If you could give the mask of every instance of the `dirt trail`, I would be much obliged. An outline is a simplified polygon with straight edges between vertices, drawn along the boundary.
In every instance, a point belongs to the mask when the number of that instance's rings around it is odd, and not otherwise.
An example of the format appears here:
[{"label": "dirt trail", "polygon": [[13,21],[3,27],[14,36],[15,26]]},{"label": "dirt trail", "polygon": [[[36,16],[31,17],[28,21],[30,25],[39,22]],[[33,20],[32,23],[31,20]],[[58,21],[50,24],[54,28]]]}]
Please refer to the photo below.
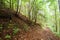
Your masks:
[{"label": "dirt trail", "polygon": [[[50,30],[49,28],[48,30],[42,29],[38,25],[32,26],[32,27],[35,27],[35,28],[30,29],[28,32],[24,33],[24,30],[23,33],[21,35],[19,33],[18,40],[60,40],[60,38],[56,37]],[[20,24],[22,26],[23,24],[26,24],[26,22],[20,19],[15,17],[13,20],[16,19],[15,21],[18,21],[18,24]],[[26,19],[27,20],[27,19]],[[19,20],[19,21],[18,20]],[[28,22],[28,21],[27,21]],[[36,26],[36,27],[35,27]]]},{"label": "dirt trail", "polygon": [[37,28],[38,29],[29,30],[31,31],[24,33],[23,31],[23,34],[19,34],[18,36],[19,36],[18,40],[60,40],[60,38],[59,38],[55,36],[54,37],[54,33],[53,35],[52,32],[41,29]]}]

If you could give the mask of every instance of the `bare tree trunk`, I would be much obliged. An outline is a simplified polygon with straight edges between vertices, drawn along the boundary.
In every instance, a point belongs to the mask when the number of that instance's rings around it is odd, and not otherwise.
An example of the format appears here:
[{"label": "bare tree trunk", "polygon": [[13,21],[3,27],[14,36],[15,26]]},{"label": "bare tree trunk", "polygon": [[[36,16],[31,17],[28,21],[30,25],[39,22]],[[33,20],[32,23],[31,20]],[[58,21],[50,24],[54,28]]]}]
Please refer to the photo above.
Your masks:
[{"label": "bare tree trunk", "polygon": [[3,7],[4,3],[3,5],[3,0],[0,0],[0,8],[4,8]]},{"label": "bare tree trunk", "polygon": [[22,4],[22,0],[20,0],[21,4],[19,6],[19,12],[20,14]]},{"label": "bare tree trunk", "polygon": [[37,21],[37,13],[35,13],[35,24]]},{"label": "bare tree trunk", "polygon": [[31,7],[30,2],[29,0],[28,11],[29,21],[31,18],[31,14],[30,16],[31,12],[30,14],[31,10]]},{"label": "bare tree trunk", "polygon": [[29,19],[30,21],[30,12],[28,12],[29,14],[28,13]]},{"label": "bare tree trunk", "polygon": [[60,0],[58,0],[59,8],[59,12],[60,10]]},{"label": "bare tree trunk", "polygon": [[56,28],[56,33],[57,31],[57,26],[58,28],[57,23],[57,19],[56,8],[55,9],[55,22],[56,20],[55,24]]},{"label": "bare tree trunk", "polygon": [[17,0],[17,12],[16,12],[18,15],[19,5],[19,0]]},{"label": "bare tree trunk", "polygon": [[[60,0],[56,0],[58,1],[59,11],[60,14]],[[60,19],[59,22],[59,28],[58,26],[59,31],[58,31],[60,34]]]},{"label": "bare tree trunk", "polygon": [[12,4],[12,9],[14,9],[13,6],[13,0],[12,1],[11,6]]},{"label": "bare tree trunk", "polygon": [[11,4],[12,0],[10,0],[10,7],[11,9]]}]

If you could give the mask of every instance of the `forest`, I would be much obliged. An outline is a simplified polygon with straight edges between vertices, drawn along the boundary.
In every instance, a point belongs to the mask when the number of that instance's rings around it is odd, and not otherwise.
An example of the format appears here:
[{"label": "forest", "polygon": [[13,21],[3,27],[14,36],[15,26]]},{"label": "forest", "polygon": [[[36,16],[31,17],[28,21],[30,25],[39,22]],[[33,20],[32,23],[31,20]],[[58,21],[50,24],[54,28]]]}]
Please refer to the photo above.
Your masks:
[{"label": "forest", "polygon": [[0,0],[0,40],[60,40],[60,0]]}]

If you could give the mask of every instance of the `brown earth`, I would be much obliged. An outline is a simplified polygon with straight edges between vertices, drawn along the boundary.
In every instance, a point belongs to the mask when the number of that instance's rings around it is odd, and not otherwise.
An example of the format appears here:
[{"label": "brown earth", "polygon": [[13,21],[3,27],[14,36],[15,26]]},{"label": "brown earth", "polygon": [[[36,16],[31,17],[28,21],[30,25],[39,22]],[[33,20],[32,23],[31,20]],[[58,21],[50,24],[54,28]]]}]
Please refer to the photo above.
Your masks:
[{"label": "brown earth", "polygon": [[[14,11],[7,9],[0,9],[0,14],[1,12],[3,16],[4,14],[4,17],[0,16],[0,24],[6,24],[10,21],[8,20],[12,20],[13,25],[15,23],[17,23],[19,27],[19,31],[16,35],[12,35],[13,33],[12,31],[14,30],[12,28],[6,29],[2,29],[4,30],[0,33],[0,37],[3,39],[1,40],[6,40],[8,39],[4,38],[6,34],[7,34],[11,35],[11,38],[10,40],[60,40],[59,36],[58,38],[54,33],[53,35],[53,31],[52,33],[49,28],[43,29],[42,30],[41,25],[37,24],[38,23],[34,24],[34,22],[33,22],[23,15],[21,14],[16,14],[16,11]],[[27,25],[28,26],[28,30],[24,31],[26,30],[23,30],[23,26],[24,26]],[[13,18],[8,17],[10,16],[9,13],[11,13],[12,17]],[[8,16],[7,17],[7,15],[8,15]],[[6,17],[5,18],[5,16],[6,16]],[[2,17],[2,18],[1,19],[1,17]]]}]

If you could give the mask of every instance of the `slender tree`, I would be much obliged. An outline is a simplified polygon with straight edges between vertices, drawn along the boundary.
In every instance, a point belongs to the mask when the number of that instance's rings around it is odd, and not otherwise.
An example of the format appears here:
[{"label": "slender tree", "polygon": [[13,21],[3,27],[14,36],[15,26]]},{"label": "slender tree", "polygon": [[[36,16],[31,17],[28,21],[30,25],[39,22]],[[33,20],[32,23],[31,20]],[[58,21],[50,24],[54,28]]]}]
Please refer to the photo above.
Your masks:
[{"label": "slender tree", "polygon": [[12,6],[12,10],[13,8],[13,0],[12,0],[11,4]]},{"label": "slender tree", "polygon": [[17,0],[17,12],[16,12],[18,15],[19,5],[19,0]]},{"label": "slender tree", "polygon": [[[55,20],[56,32],[58,31],[57,27],[58,29],[58,25],[56,24],[58,24],[57,21],[58,23],[57,18],[57,12],[56,14],[57,7],[54,8],[55,12]],[[54,6],[55,6],[55,5],[54,4]]]},{"label": "slender tree", "polygon": [[10,8],[12,8],[12,6],[11,3],[12,5],[12,0],[10,0]]},{"label": "slender tree", "polygon": [[22,4],[22,0],[18,1],[20,2],[19,8],[19,12],[20,14]]},{"label": "slender tree", "polygon": [[60,12],[60,0],[58,0],[59,10]]},{"label": "slender tree", "polygon": [[[59,8],[58,10],[59,10],[59,13],[60,13],[60,0],[57,0]],[[60,19],[59,19],[59,27],[58,28],[59,29],[58,31],[60,35]],[[59,14],[60,15],[60,14]]]},{"label": "slender tree", "polygon": [[3,8],[4,6],[4,0],[0,0],[0,8]]},{"label": "slender tree", "polygon": [[35,24],[37,22],[37,18],[38,6],[36,3],[36,0],[33,0],[32,4],[33,2],[32,9],[32,20],[34,20]]},{"label": "slender tree", "polygon": [[31,11],[31,5],[29,4],[31,4],[29,0],[28,11],[28,16],[30,21],[31,17],[31,14],[30,16],[31,13],[30,14]]}]

